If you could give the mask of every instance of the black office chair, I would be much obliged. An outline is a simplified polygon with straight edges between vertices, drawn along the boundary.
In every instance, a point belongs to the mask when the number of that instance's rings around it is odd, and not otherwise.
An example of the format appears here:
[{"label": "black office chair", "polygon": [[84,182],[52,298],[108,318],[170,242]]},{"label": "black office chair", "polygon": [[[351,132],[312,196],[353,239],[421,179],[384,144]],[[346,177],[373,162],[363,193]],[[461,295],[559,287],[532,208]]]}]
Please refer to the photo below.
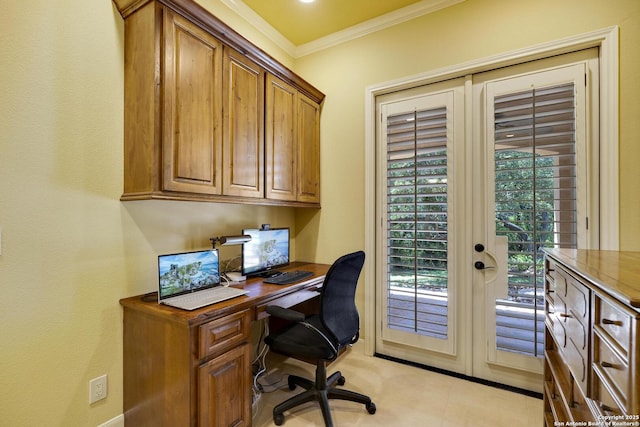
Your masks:
[{"label": "black office chair", "polygon": [[299,357],[305,360],[316,360],[315,382],[291,374],[288,378],[289,389],[293,391],[298,384],[307,390],[279,404],[273,409],[273,418],[276,425],[281,425],[284,421],[284,412],[301,404],[311,401],[319,401],[326,427],[333,427],[328,399],[339,399],[363,403],[370,414],[376,413],[376,407],[369,397],[358,393],[338,388],[334,385],[344,385],[345,379],[339,371],[334,373],[327,379],[326,363],[335,359],[342,348],[356,342],[359,337],[359,317],[355,302],[355,292],[358,279],[364,262],[365,254],[361,251],[340,257],[327,272],[320,294],[320,313],[307,316],[296,311],[275,306],[267,306],[267,312],[276,317],[297,322],[267,336],[264,340],[274,352]]}]

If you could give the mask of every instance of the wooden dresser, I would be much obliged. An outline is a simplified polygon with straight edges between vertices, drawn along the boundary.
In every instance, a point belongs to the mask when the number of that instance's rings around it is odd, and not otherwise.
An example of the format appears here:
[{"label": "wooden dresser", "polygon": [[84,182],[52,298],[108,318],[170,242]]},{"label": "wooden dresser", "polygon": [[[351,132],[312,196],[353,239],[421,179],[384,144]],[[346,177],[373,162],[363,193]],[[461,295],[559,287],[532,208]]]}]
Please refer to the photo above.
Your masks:
[{"label": "wooden dresser", "polygon": [[640,426],[640,383],[638,379],[640,343],[640,252],[553,249],[546,251],[545,266],[545,334],[544,413],[546,426],[589,425],[606,426],[611,425]]}]

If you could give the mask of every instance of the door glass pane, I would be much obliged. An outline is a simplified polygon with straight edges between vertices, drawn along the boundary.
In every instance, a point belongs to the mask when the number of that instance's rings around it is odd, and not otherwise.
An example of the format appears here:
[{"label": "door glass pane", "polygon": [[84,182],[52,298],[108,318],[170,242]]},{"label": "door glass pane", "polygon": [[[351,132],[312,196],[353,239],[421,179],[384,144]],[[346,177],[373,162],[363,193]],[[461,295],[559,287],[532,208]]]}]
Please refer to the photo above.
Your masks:
[{"label": "door glass pane", "polygon": [[388,296],[387,321],[389,328],[442,339],[447,339],[448,238],[447,189],[447,111],[444,107],[387,116],[387,156],[386,160],[387,180],[387,289]]},{"label": "door glass pane", "polygon": [[543,351],[544,294],[543,247],[577,248],[576,160],[574,83],[535,89],[495,97],[495,210],[496,234],[508,237],[508,298],[496,300],[496,332],[498,349],[542,357]]}]

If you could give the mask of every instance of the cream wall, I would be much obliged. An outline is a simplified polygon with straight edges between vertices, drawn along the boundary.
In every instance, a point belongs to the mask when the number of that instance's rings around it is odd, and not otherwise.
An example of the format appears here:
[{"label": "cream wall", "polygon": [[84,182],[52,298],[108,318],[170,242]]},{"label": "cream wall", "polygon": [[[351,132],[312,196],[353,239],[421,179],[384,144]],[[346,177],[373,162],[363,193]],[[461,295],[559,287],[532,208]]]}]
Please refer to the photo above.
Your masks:
[{"label": "cream wall", "polygon": [[[238,233],[244,227],[268,223],[296,228],[293,209],[182,202],[119,202],[123,187],[123,20],[109,0],[23,1],[0,0],[0,124],[0,222],[2,241],[0,269],[0,425],[15,427],[52,426],[97,426],[122,414],[122,313],[117,300],[156,289],[156,256],[161,253],[210,247],[209,236]],[[91,406],[88,402],[88,380],[107,373],[109,397]],[[233,21],[231,11],[212,0],[206,3],[217,15]],[[238,246],[221,248],[222,258],[238,255]],[[259,36],[250,28],[245,32],[259,43]],[[279,58],[291,66],[291,58]]]},{"label": "cream wall", "polygon": [[[467,0],[458,5],[296,60],[296,71],[325,92],[326,98],[322,115],[322,177],[323,205],[322,214],[306,221],[310,235],[318,234],[318,239],[303,239],[298,253],[311,255],[332,256],[340,252],[335,246],[345,247],[339,240],[343,235],[353,239],[352,246],[364,248],[364,180],[365,90],[369,86],[455,65],[616,25],[620,27],[620,248],[624,250],[640,250],[640,142],[640,104],[637,99],[640,94],[640,48],[640,0]],[[362,287],[358,296],[362,304]]]},{"label": "cream wall", "polygon": [[[0,121],[0,223],[2,242],[0,261],[0,425],[96,426],[122,413],[122,317],[118,299],[155,289],[155,258],[158,253],[208,247],[208,237],[265,222],[294,227],[297,258],[328,263],[343,253],[364,247],[364,90],[369,85],[612,25],[620,25],[621,87],[621,241],[623,249],[640,249],[640,169],[635,166],[640,156],[640,134],[637,73],[640,67],[640,3],[636,0],[515,0],[469,0],[450,9],[294,61],[216,0],[204,0],[200,3],[327,94],[322,117],[322,210],[306,210],[179,202],[118,202],[122,189],[123,21],[108,0],[25,1],[0,0]],[[109,376],[109,398],[94,405],[88,405],[88,380],[105,373]],[[224,248],[223,257],[237,255],[236,248]]]}]

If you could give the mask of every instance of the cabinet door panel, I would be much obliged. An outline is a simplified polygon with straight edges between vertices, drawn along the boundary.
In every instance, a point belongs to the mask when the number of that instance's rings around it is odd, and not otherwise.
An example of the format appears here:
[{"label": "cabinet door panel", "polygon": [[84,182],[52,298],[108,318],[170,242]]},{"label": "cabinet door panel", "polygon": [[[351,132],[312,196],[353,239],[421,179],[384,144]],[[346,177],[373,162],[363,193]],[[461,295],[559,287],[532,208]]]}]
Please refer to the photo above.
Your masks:
[{"label": "cabinet door panel", "polygon": [[267,198],[279,200],[296,200],[297,194],[297,153],[296,146],[297,140],[295,130],[296,123],[297,91],[291,86],[272,75],[268,75],[266,95],[266,117],[265,122],[266,132],[266,173],[267,181],[266,194]]},{"label": "cabinet door panel", "polygon": [[221,194],[220,176],[218,172],[221,168],[221,96],[222,46],[218,40],[177,15],[167,11],[165,16],[164,61],[164,81],[163,162],[163,181],[165,190],[193,192],[209,194]]},{"label": "cabinet door panel", "polygon": [[208,426],[214,427],[221,426],[247,426],[251,424],[251,385],[250,348],[249,344],[244,344],[215,358],[199,367],[199,383],[198,387],[199,401],[199,426],[203,427]]},{"label": "cabinet door panel", "polygon": [[299,140],[298,149],[298,195],[297,200],[304,202],[320,202],[320,141],[319,124],[320,110],[319,105],[304,95],[299,94],[298,101],[298,136]]},{"label": "cabinet door panel", "polygon": [[264,109],[264,73],[261,68],[238,53],[230,49],[225,49],[225,56],[223,86],[224,96],[224,139],[223,194],[248,197],[264,197],[263,183],[264,165],[263,131]]}]

